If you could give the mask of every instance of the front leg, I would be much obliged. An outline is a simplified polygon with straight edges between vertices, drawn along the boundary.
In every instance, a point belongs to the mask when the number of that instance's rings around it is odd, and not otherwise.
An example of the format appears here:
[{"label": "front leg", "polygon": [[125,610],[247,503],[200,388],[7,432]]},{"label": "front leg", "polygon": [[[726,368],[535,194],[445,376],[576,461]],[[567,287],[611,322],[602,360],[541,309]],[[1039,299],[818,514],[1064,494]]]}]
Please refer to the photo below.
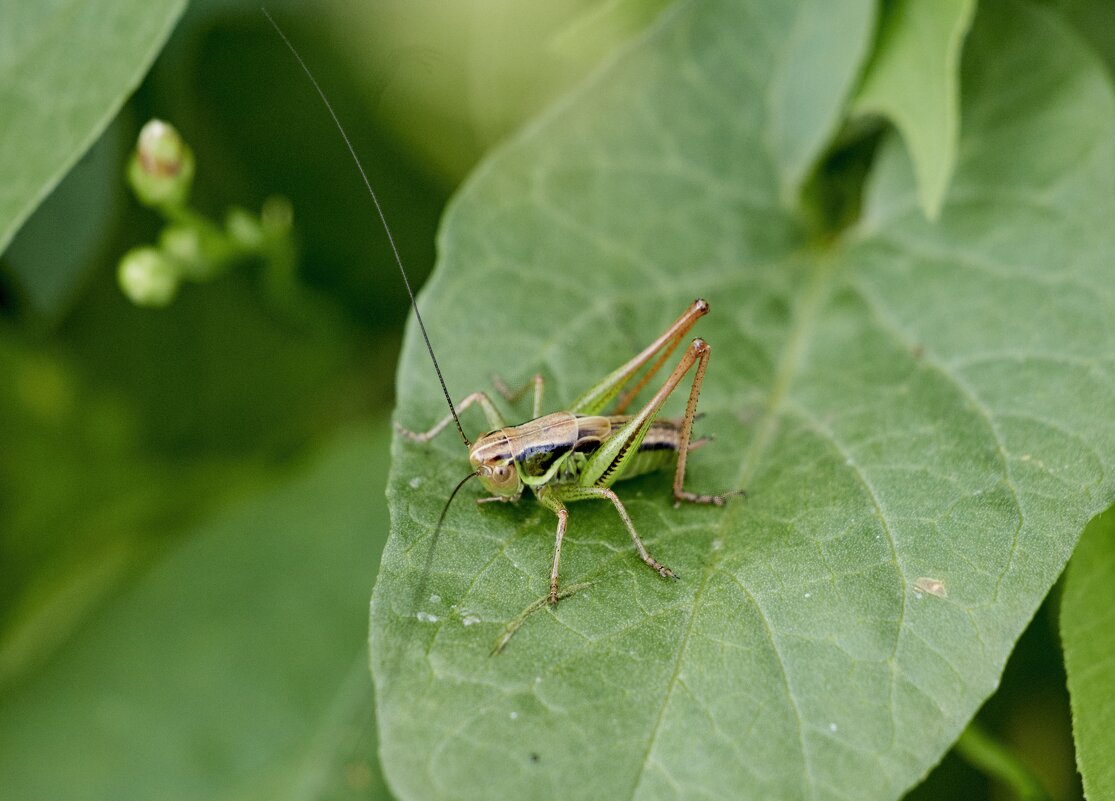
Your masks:
[{"label": "front leg", "polygon": [[475,500],[478,505],[497,502],[502,503],[515,503],[521,498],[522,492],[509,496],[494,496],[482,497]]}]

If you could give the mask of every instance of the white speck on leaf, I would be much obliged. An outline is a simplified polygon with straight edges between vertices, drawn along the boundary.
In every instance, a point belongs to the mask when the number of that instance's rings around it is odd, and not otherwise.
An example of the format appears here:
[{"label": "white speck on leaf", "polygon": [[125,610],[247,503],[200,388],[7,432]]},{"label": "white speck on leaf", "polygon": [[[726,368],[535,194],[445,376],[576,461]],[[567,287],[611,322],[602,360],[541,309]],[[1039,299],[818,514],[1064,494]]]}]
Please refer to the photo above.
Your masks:
[{"label": "white speck on leaf", "polygon": [[413,489],[417,489],[421,486],[423,482],[423,478],[419,476],[416,476],[409,481],[409,486]]},{"label": "white speck on leaf", "polygon": [[920,577],[914,583],[914,587],[915,593],[926,593],[941,598],[947,597],[947,590],[943,581],[939,579],[924,577]]},{"label": "white speck on leaf", "polygon": [[420,622],[427,623],[434,623],[438,622],[439,618],[435,615],[421,611],[416,613],[417,618]]}]

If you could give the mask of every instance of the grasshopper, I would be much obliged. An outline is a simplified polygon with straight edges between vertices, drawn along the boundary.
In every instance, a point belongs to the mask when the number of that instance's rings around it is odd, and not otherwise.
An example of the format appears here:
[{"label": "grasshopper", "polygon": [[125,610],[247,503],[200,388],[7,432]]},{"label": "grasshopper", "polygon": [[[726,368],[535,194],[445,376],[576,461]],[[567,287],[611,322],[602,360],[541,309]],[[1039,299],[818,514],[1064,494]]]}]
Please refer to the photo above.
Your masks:
[{"label": "grasshopper", "polygon": [[[427,442],[454,421],[468,449],[473,470],[453,492],[475,476],[490,495],[477,502],[516,502],[528,486],[539,502],[558,517],[547,603],[554,605],[559,601],[559,571],[562,545],[568,523],[567,503],[591,499],[611,501],[627,530],[642,561],[664,578],[676,580],[678,574],[649,554],[621,500],[611,487],[616,482],[675,465],[673,492],[676,506],[683,502],[721,506],[738,491],[721,494],[697,494],[683,488],[687,455],[709,439],[691,440],[699,392],[712,348],[701,338],[693,339],[668,378],[643,407],[633,414],[624,413],[634,398],[658,371],[699,318],[709,312],[709,303],[699,298],[652,343],[577,398],[568,409],[540,416],[545,382],[538,374],[518,392],[511,392],[497,379],[497,391],[513,403],[533,384],[533,420],[508,427],[490,397],[483,392],[473,392],[439,422],[425,432],[414,432],[396,423],[397,432],[417,442]],[[657,417],[666,400],[694,365],[695,371],[684,416],[679,421]],[[474,404],[480,406],[493,429],[472,443],[465,437],[458,415]],[[655,362],[632,387],[626,388],[655,356]],[[607,414],[602,413],[615,400],[615,405]]]},{"label": "grasshopper", "polygon": [[[709,312],[709,303],[699,298],[652,343],[577,398],[568,410],[541,415],[545,383],[539,374],[515,393],[497,380],[497,391],[513,403],[533,384],[532,420],[509,427],[487,393],[475,391],[455,407],[422,319],[400,255],[377,196],[359,158],[334,109],[304,60],[265,8],[263,12],[304,71],[331,116],[358,169],[386,233],[450,413],[425,432],[415,432],[395,423],[397,432],[417,442],[426,443],[452,422],[468,450],[473,471],[454,487],[437,523],[431,542],[430,556],[451,501],[468,480],[476,477],[491,495],[477,502],[514,502],[528,486],[541,504],[557,515],[557,527],[547,603],[553,606],[559,601],[559,571],[562,543],[569,523],[566,503],[597,498],[613,503],[643,562],[665,579],[678,579],[677,574],[648,553],[623,503],[611,488],[615,482],[675,465],[673,492],[676,506],[683,502],[721,506],[732,496],[745,494],[740,490],[717,495],[694,493],[683,488],[687,455],[709,439],[690,440],[699,393],[709,360],[710,346],[700,338],[693,339],[669,377],[641,409],[628,415],[625,409],[660,369],[698,319]],[[684,416],[679,420],[657,418],[664,403],[694,365],[695,371]],[[466,435],[458,414],[478,404],[493,429],[472,443]],[[650,368],[628,389],[628,385],[653,358]],[[602,413],[615,400],[609,414]]]}]

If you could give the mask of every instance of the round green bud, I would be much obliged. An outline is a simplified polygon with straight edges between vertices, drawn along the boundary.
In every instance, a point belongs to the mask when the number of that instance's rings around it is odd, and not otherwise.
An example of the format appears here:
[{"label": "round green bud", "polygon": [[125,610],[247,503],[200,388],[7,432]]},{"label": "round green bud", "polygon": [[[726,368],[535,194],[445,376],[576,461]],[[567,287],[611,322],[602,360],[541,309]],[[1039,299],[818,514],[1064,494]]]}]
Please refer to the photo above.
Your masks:
[{"label": "round green bud", "polygon": [[117,275],[118,284],[125,295],[136,305],[151,307],[165,307],[172,301],[177,291],[180,278],[177,265],[158,250],[151,247],[140,247],[128,251],[121,259],[118,266]]},{"label": "round green bud", "polygon": [[195,171],[194,154],[173,126],[160,120],[153,119],[144,126],[139,135],[136,148],[128,167],[128,178],[137,197],[146,205],[182,205],[188,197]]}]

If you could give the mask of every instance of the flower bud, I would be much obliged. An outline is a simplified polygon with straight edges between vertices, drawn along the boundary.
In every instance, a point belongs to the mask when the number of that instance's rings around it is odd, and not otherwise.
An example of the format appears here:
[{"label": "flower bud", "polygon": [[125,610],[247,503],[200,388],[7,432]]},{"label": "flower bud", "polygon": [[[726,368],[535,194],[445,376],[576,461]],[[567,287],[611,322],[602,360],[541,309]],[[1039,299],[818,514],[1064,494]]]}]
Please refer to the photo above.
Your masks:
[{"label": "flower bud", "polygon": [[120,260],[117,273],[118,284],[125,295],[136,305],[152,307],[165,307],[172,301],[177,291],[179,280],[179,273],[175,264],[157,249],[150,247],[140,247],[128,251]]},{"label": "flower bud", "polygon": [[160,120],[153,119],[144,126],[139,135],[136,148],[128,167],[128,178],[137,197],[146,205],[182,205],[190,192],[195,169],[194,154],[174,127]]}]

